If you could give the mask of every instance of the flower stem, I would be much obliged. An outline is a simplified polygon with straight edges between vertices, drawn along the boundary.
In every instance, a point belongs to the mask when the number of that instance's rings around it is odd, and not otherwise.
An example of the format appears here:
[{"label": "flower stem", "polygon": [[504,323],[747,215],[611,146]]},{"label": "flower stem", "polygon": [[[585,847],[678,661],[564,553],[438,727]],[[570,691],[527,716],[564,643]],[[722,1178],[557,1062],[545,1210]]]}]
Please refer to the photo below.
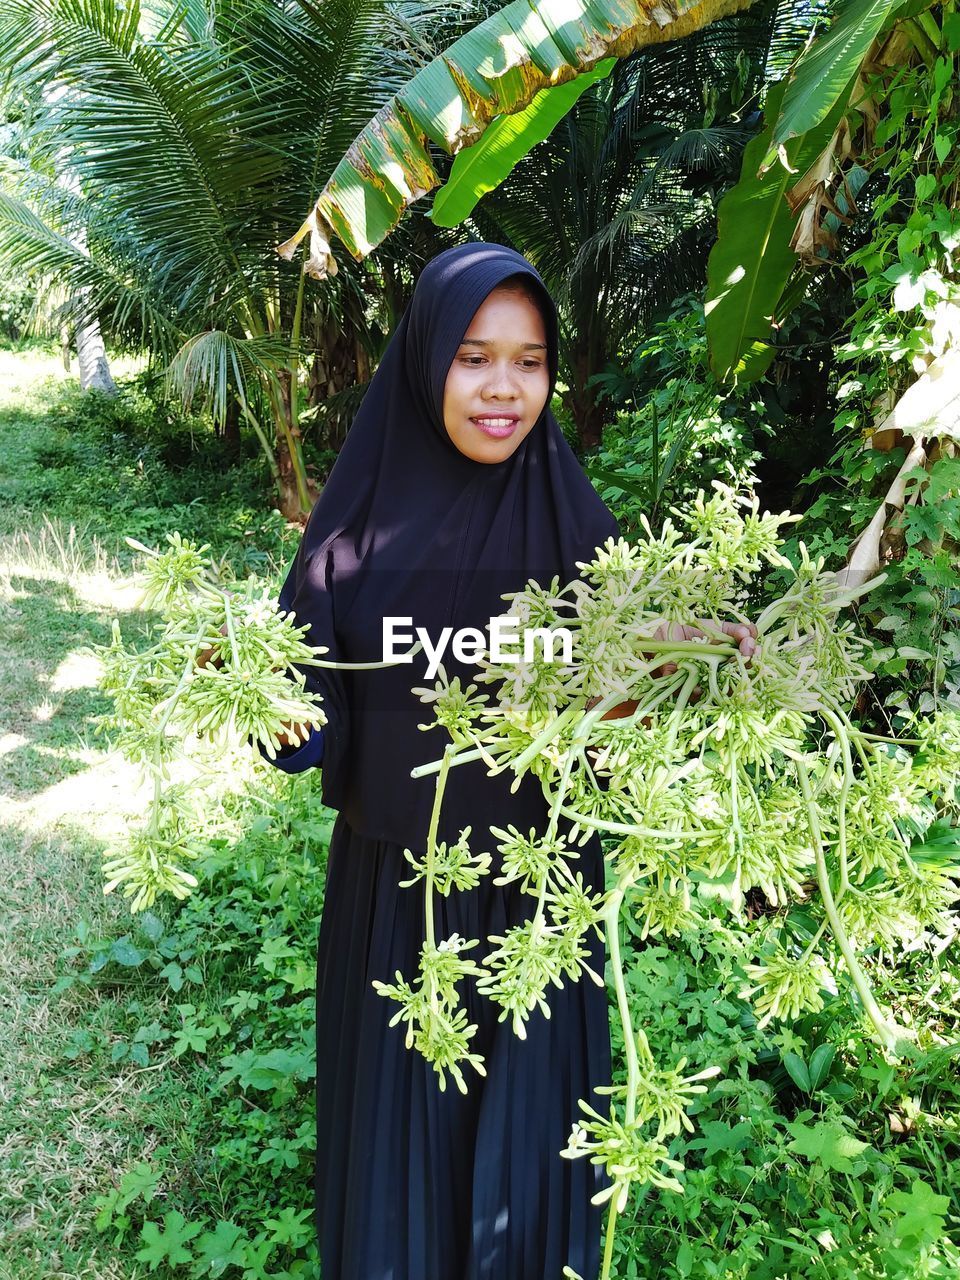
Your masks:
[{"label": "flower stem", "polygon": [[225,592],[223,597],[225,613],[225,619],[231,650],[231,657],[235,671],[239,666],[239,658],[235,631],[233,617],[228,598]]},{"label": "flower stem", "polygon": [[871,987],[860,966],[852,945],[840,919],[830,884],[818,814],[813,798],[807,768],[799,759],[796,764],[799,783],[805,800],[810,828],[814,841],[818,884],[833,935],[864,1008],[874,1026],[883,1045],[890,1052],[894,1052],[899,1037],[905,1034],[905,1030],[896,1027],[885,1018],[876,1000]]},{"label": "flower stem", "polygon": [[422,642],[417,642],[409,651],[389,661],[371,662],[345,662],[325,660],[317,658],[311,659],[309,665],[328,669],[349,670],[368,670],[381,669],[401,664],[416,654],[422,647]]},{"label": "flower stem", "polygon": [[639,1082],[639,1069],[635,1037],[633,1031],[622,966],[619,941],[619,920],[620,908],[624,898],[624,889],[619,883],[611,894],[600,916],[604,921],[618,1007],[623,1029],[625,1054],[627,1066],[626,1118],[627,1127],[634,1123],[637,1090]]},{"label": "flower stem", "polygon": [[[475,760],[484,758],[484,751],[480,748],[465,750],[451,757],[448,762],[451,766],[465,763]],[[418,778],[434,773],[439,772],[443,764],[442,760],[436,760],[423,765],[415,766],[410,772],[411,778]]]},{"label": "flower stem", "polygon": [[585,700],[581,696],[575,700],[534,739],[524,751],[514,759],[511,766],[517,775],[523,771],[527,766],[549,743],[553,741],[582,708]]},{"label": "flower stem", "polygon": [[427,839],[427,847],[425,857],[425,930],[428,947],[431,951],[435,948],[435,937],[433,903],[433,893],[436,841],[440,811],[449,769],[449,758],[453,750],[452,745],[448,744],[445,748],[441,762],[439,776],[437,780]]},{"label": "flower stem", "polygon": [[606,1230],[605,1245],[601,1280],[609,1280],[612,1261],[613,1247],[616,1220],[618,1216],[616,1206],[616,1196],[612,1196],[610,1202]]},{"label": "flower stem", "polygon": [[836,898],[837,902],[849,887],[849,872],[847,842],[846,807],[848,794],[854,778],[853,766],[850,746],[849,725],[824,706],[820,713],[833,730],[841,750],[843,761],[843,779],[838,800],[838,818],[837,847],[840,869],[840,882]]}]

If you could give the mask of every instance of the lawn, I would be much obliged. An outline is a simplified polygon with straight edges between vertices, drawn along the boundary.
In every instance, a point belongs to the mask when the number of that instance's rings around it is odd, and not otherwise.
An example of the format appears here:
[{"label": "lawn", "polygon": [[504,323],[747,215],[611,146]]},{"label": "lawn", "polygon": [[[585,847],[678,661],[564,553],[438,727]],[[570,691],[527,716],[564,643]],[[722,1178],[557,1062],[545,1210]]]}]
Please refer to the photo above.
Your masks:
[{"label": "lawn", "polygon": [[[168,1222],[159,1227],[153,1257],[136,1259],[144,1240],[131,1228],[204,1201],[221,1224],[237,1212],[223,1177],[226,1164],[265,1180],[271,1169],[242,1143],[232,1159],[219,1146],[226,1133],[236,1142],[239,1129],[224,1113],[239,1101],[218,1079],[226,1054],[197,1052],[198,1043],[256,1039],[244,1013],[244,1000],[254,1008],[271,979],[262,966],[251,982],[257,992],[236,1000],[270,930],[252,915],[214,961],[188,937],[190,909],[179,913],[167,902],[134,921],[122,897],[102,894],[101,853],[143,809],[144,791],[137,773],[94,732],[107,701],[96,687],[99,664],[87,647],[108,642],[114,617],[129,640],[144,636],[149,625],[122,532],[157,541],[165,507],[171,527],[183,528],[188,509],[193,532],[225,532],[220,546],[242,564],[251,529],[262,548],[264,523],[283,528],[224,489],[192,507],[169,488],[196,485],[196,475],[138,479],[132,444],[119,462],[94,429],[71,436],[57,413],[73,382],[53,353],[0,351],[0,860],[5,888],[0,962],[3,1062],[0,1078],[0,1275],[3,1280],[79,1277],[95,1280],[169,1273],[176,1257]],[[290,1100],[303,1126],[293,1160],[283,1158],[299,1213],[307,1205],[312,1126],[308,1083],[302,1072]],[[210,828],[226,848],[255,821],[243,804],[229,798],[255,771],[265,797],[288,784],[241,765]],[[317,901],[302,918],[301,959],[296,983],[280,978],[281,989],[311,992]],[[325,832],[325,817],[307,786],[299,790],[312,829]],[[309,1043],[310,1000],[297,996],[297,1035]],[[262,818],[254,838],[270,839],[270,818]],[[202,1028],[208,1014],[221,1020],[209,1035]],[[297,822],[297,805],[285,806],[285,821]]]}]

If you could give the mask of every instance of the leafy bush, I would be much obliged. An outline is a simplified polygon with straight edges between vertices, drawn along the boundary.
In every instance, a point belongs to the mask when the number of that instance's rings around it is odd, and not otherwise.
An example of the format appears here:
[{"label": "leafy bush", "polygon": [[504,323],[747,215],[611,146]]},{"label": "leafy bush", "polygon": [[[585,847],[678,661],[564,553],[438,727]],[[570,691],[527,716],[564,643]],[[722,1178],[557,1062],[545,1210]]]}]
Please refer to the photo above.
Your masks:
[{"label": "leafy bush", "polygon": [[[954,1230],[960,1211],[954,1165],[956,1151],[955,1120],[960,1096],[955,1067],[956,1047],[945,1043],[956,1031],[955,978],[933,948],[918,949],[912,972],[875,960],[875,979],[891,1000],[915,1007],[918,986],[937,992],[926,1015],[942,1048],[931,1048],[910,1064],[891,1065],[862,1035],[840,1000],[775,1032],[761,1029],[740,996],[737,958],[750,943],[747,931],[716,919],[686,935],[682,947],[639,938],[640,924],[630,921],[632,961],[627,985],[633,1025],[645,1027],[654,1057],[668,1061],[685,1054],[691,1071],[718,1064],[722,1079],[690,1107],[696,1130],[674,1138],[669,1153],[686,1165],[683,1197],[649,1187],[618,1232],[617,1275],[625,1280],[682,1280],[721,1276],[726,1280],[861,1280],[956,1275],[960,1257]],[[614,1018],[615,1081],[627,1078]]]},{"label": "leafy bush", "polygon": [[41,441],[30,448],[24,465],[0,483],[0,495],[12,509],[42,510],[49,515],[62,515],[78,525],[89,523],[111,552],[128,562],[127,535],[152,544],[174,528],[199,541],[213,541],[237,573],[269,571],[292,555],[298,535],[275,510],[264,509],[269,482],[261,457],[249,447],[234,465],[206,419],[188,416],[161,400],[155,378],[142,374],[119,382],[119,396],[113,397],[95,391],[81,392],[75,383],[63,388],[48,414]]},{"label": "leafy bush", "polygon": [[749,402],[742,404],[728,390],[721,389],[708,370],[702,302],[686,294],[673,307],[669,316],[645,336],[619,369],[611,369],[593,379],[617,409],[615,420],[605,430],[602,445],[585,465],[599,491],[626,531],[638,528],[640,515],[645,515],[656,530],[671,505],[684,503],[716,479],[740,491],[755,484],[755,467],[761,456],[756,441],[770,429],[764,426],[758,406]]},{"label": "leafy bush", "polygon": [[150,1272],[198,1278],[227,1273],[264,1280],[271,1276],[319,1280],[313,1212],[315,954],[332,817],[307,779],[294,780],[260,765],[261,782],[242,796],[226,797],[224,814],[197,864],[205,889],[183,904],[161,900],[120,937],[92,937],[82,923],[61,956],[68,970],[56,990],[82,985],[126,1005],[128,1033],[105,1041],[92,1032],[78,1032],[68,1051],[80,1068],[109,1070],[122,1061],[142,1069],[162,1065],[177,1105],[177,1137],[162,1120],[163,1095],[141,1116],[145,1132],[158,1138],[149,1162],[138,1158],[118,1171],[117,1186],[97,1199],[95,1227],[125,1259],[131,1275],[144,1263]]}]

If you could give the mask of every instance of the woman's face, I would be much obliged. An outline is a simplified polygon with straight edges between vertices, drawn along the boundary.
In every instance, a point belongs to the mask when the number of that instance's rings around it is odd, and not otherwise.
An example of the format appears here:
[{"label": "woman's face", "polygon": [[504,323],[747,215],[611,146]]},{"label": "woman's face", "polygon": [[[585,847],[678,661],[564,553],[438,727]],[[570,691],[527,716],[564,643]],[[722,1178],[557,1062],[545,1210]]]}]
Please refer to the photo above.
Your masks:
[{"label": "woman's face", "polygon": [[448,372],[444,389],[443,412],[446,431],[460,453],[480,463],[498,463],[511,455],[534,426],[545,405],[550,386],[545,327],[540,309],[523,294],[495,287],[474,314]]}]

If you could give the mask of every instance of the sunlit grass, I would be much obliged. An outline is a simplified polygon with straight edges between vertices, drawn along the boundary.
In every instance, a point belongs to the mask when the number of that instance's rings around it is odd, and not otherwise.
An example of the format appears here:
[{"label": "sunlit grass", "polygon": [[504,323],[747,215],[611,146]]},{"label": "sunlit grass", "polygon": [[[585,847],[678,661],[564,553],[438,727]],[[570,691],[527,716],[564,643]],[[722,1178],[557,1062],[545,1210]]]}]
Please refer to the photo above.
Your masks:
[{"label": "sunlit grass", "polygon": [[[100,665],[86,647],[108,640],[112,618],[121,615],[132,628],[144,627],[135,578],[122,574],[89,520],[78,524],[65,514],[19,506],[0,536],[0,877],[4,886],[0,965],[0,1278],[18,1280],[79,1276],[107,1280],[141,1274],[91,1231],[91,1199],[115,1185],[118,1172],[145,1153],[137,1120],[152,1073],[77,1069],[73,1045],[78,1032],[110,1045],[119,1011],[93,991],[53,992],[63,951],[83,919],[93,934],[121,935],[130,921],[124,902],[102,894],[99,855],[137,810],[139,781],[131,767],[93,736],[93,722],[105,705],[96,687]],[[0,350],[0,478],[14,484],[47,432],[43,414],[68,376],[54,353],[32,350],[21,353]]]}]

